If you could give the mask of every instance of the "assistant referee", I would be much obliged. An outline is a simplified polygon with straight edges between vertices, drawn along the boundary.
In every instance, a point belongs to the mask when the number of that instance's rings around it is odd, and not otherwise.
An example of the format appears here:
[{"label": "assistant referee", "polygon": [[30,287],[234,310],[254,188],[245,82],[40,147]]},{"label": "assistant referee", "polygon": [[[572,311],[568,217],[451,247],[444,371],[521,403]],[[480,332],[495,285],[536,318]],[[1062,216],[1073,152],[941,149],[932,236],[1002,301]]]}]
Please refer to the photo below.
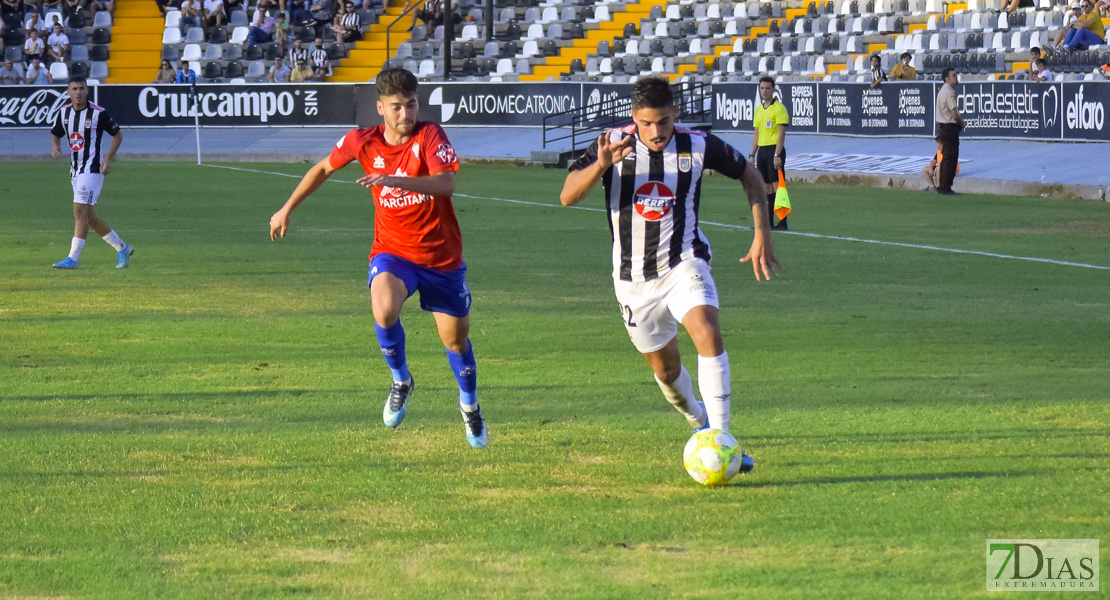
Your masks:
[{"label": "assistant referee", "polygon": [[762,76],[759,81],[759,92],[762,102],[755,110],[753,119],[754,133],[749,161],[754,163],[765,183],[768,201],[768,224],[778,230],[788,230],[787,221],[784,217],[777,225],[773,225],[775,194],[778,184],[778,171],[784,169],[785,163],[784,141],[790,118],[786,108],[774,98],[776,88],[774,79],[769,76]]}]

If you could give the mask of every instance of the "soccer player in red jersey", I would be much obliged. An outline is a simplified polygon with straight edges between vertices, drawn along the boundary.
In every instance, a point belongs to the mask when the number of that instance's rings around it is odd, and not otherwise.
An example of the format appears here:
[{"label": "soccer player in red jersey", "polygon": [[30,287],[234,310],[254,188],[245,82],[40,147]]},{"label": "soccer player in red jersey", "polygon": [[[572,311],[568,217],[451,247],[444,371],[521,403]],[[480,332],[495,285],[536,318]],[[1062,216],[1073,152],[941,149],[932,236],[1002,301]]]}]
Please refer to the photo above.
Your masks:
[{"label": "soccer player in red jersey", "polygon": [[392,428],[401,424],[415,384],[405,359],[405,334],[400,318],[404,302],[419,290],[421,308],[432,313],[460,389],[460,407],[469,444],[480,449],[488,445],[488,432],[477,401],[476,361],[468,336],[471,296],[465,280],[466,266],[462,259],[461,234],[451,202],[459,163],[444,130],[435,123],[418,121],[417,79],[405,69],[386,69],[376,77],[377,109],[385,125],[349,131],[336,145],[331,154],[310,169],[285,204],[270,220],[270,238],[284,237],[289,228],[290,213],[337,170],[357,160],[367,174],[357,182],[371,189],[375,207],[374,239],[370,256],[369,284],[376,335],[394,380],[383,410],[383,421]]}]

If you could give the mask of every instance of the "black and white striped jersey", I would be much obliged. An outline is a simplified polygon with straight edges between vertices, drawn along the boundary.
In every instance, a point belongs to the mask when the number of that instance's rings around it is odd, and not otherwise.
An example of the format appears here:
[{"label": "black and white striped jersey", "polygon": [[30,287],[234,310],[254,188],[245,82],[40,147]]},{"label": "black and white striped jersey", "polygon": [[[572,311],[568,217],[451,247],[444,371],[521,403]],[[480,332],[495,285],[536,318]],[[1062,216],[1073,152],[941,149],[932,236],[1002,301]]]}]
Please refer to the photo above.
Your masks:
[{"label": "black and white striped jersey", "polygon": [[71,151],[71,177],[90,173],[99,175],[102,161],[101,143],[104,132],[113,137],[120,132],[120,127],[111,117],[105,109],[89,102],[84,110],[75,110],[72,103],[64,105],[60,110],[51,132],[53,136],[60,138],[68,145]]},{"label": "black and white striped jersey", "polygon": [[[701,178],[705,169],[711,169],[733,179],[741,179],[747,164],[741,153],[714,135],[677,126],[669,143],[661,152],[652,151],[639,139],[634,125],[607,132],[612,143],[631,135],[636,138],[633,152],[605,172],[602,179],[608,204],[609,223],[613,244],[614,279],[640,282],[656,279],[684,260],[699,258],[709,261],[711,257],[709,244],[697,225],[701,190]],[[596,141],[569,168],[572,172],[596,163],[598,146]]]}]

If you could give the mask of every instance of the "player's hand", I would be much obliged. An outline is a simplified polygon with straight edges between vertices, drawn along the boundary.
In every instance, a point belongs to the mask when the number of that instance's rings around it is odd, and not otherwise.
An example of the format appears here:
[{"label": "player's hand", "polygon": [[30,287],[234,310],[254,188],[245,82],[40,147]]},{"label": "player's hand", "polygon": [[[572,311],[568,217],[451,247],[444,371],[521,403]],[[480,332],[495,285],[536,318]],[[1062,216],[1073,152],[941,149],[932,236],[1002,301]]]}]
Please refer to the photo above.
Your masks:
[{"label": "player's hand", "polygon": [[365,187],[370,188],[377,186],[383,186],[396,187],[396,182],[393,181],[393,177],[388,175],[374,173],[376,174],[369,174],[358,179],[357,182]]},{"label": "player's hand", "polygon": [[763,233],[756,231],[751,248],[746,256],[740,259],[741,263],[751,262],[756,281],[770,280],[773,274],[778,274],[781,270],[781,266],[774,254],[769,232]]},{"label": "player's hand", "polygon": [[634,151],[634,136],[630,135],[626,137],[618,142],[608,143],[609,136],[607,132],[598,137],[598,163],[602,169],[607,169],[614,164],[622,160]]},{"label": "player's hand", "polygon": [[270,218],[270,239],[276,241],[279,237],[284,238],[289,227],[289,216],[287,212],[281,209]]},{"label": "player's hand", "polygon": [[51,157],[56,159],[60,157],[61,155],[60,147],[52,147],[51,152]]},{"label": "player's hand", "polygon": [[106,175],[110,173],[111,169],[111,159],[105,157],[102,161],[100,168],[101,175]]}]

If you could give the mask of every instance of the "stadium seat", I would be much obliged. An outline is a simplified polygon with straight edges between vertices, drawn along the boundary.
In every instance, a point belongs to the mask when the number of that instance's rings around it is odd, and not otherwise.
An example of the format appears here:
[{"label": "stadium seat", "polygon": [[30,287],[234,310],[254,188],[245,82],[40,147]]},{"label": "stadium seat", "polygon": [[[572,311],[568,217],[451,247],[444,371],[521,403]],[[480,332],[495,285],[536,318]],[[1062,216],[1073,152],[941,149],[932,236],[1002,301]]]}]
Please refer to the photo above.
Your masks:
[{"label": "stadium seat", "polygon": [[167,10],[164,26],[166,28],[180,28],[181,15],[180,11],[175,9]]},{"label": "stadium seat", "polygon": [[188,44],[197,44],[205,42],[204,31],[203,27],[190,27],[187,31],[183,41]]},{"label": "stadium seat", "polygon": [[209,44],[204,51],[204,59],[211,61],[219,61],[223,59],[223,47],[218,44]]},{"label": "stadium seat", "polygon": [[264,62],[259,60],[250,62],[244,77],[248,80],[259,80],[267,77],[266,66]]},{"label": "stadium seat", "polygon": [[[109,11],[103,10],[96,13],[93,19],[93,28],[110,28],[112,25],[112,15]],[[49,16],[46,21],[49,22]]]},{"label": "stadium seat", "polygon": [[263,51],[261,47],[255,44],[251,44],[246,47],[244,54],[245,60],[252,61],[263,60]]},{"label": "stadium seat", "polygon": [[97,45],[89,49],[89,59],[92,61],[106,62],[109,58],[109,50],[107,45]]},{"label": "stadium seat", "polygon": [[199,61],[203,55],[199,44],[189,44],[185,46],[182,56],[182,59],[186,61]]},{"label": "stadium seat", "polygon": [[233,78],[243,77],[244,73],[242,65],[239,61],[231,61],[227,63],[224,73],[224,77]]},{"label": "stadium seat", "polygon": [[89,65],[85,62],[74,62],[69,65],[69,76],[77,76],[88,77],[89,71]]},{"label": "stadium seat", "polygon": [[181,43],[182,39],[180,31],[175,28],[166,28],[163,33],[162,42],[165,45],[175,45]]},{"label": "stadium seat", "polygon": [[242,46],[238,45],[226,45],[223,60],[227,61],[236,60],[241,60],[243,56]]},{"label": "stadium seat", "polygon": [[180,59],[180,48],[176,45],[164,45],[162,53],[161,58],[166,60],[177,61]]},{"label": "stadium seat", "polygon": [[234,10],[231,14],[228,23],[231,27],[244,26],[249,26],[246,10]]},{"label": "stadium seat", "polygon": [[76,46],[76,45],[71,47],[70,54],[70,61],[85,61],[89,60],[88,48],[84,45]]},{"label": "stadium seat", "polygon": [[109,75],[108,67],[106,62],[92,62],[90,68],[88,77],[92,79],[101,80],[107,79]]},{"label": "stadium seat", "polygon": [[57,82],[64,82],[69,76],[69,70],[66,64],[60,61],[56,61],[50,65],[49,72],[52,78]]},{"label": "stadium seat", "polygon": [[223,27],[214,27],[211,31],[208,37],[208,42],[215,44],[222,44],[228,42],[228,38],[227,29]]},{"label": "stadium seat", "polygon": [[249,28],[245,27],[237,27],[232,30],[232,33],[229,39],[229,43],[232,44],[240,45],[246,42],[249,34]]},{"label": "stadium seat", "polygon": [[111,35],[108,29],[102,28],[98,28],[93,30],[92,43],[102,45],[109,44],[111,41]]},{"label": "stadium seat", "polygon": [[87,21],[82,11],[75,11],[66,21],[67,26],[74,29],[84,29],[87,25]]}]

